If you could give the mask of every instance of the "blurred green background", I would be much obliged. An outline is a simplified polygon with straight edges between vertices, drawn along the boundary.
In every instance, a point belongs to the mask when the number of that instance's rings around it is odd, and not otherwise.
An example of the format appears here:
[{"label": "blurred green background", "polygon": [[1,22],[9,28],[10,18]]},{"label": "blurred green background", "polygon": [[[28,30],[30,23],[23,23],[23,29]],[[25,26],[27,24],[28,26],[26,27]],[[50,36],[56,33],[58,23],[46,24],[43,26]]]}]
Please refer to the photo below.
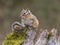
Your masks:
[{"label": "blurred green background", "polygon": [[59,29],[58,30],[58,34],[60,30],[60,0],[0,0],[0,45],[1,45],[1,44],[5,37],[11,30],[11,24],[15,21],[19,21],[20,19],[18,17],[20,13],[20,11],[24,8],[25,9],[26,8],[30,9],[33,14],[36,15],[40,22],[40,29],[49,29],[49,30],[53,28]]}]

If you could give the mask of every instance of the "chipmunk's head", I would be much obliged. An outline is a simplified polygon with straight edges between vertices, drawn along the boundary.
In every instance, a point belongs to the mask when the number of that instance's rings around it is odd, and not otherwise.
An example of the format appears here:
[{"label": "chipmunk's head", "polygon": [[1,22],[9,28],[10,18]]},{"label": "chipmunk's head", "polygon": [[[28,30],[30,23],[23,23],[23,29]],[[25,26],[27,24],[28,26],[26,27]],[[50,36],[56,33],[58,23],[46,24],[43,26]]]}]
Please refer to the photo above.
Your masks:
[{"label": "chipmunk's head", "polygon": [[19,30],[19,32],[23,30],[22,29],[25,27],[18,22],[14,22],[11,27],[12,29],[12,31],[14,31],[18,32]]},{"label": "chipmunk's head", "polygon": [[28,9],[23,9],[21,12],[19,17],[22,18],[29,18],[31,15],[32,14],[30,10]]}]

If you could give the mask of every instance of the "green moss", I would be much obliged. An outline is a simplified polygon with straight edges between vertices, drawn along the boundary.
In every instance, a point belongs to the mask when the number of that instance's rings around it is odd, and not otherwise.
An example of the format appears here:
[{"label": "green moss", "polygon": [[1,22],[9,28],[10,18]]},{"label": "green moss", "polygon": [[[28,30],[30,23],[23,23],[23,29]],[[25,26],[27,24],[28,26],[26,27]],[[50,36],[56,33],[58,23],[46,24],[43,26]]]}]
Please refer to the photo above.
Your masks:
[{"label": "green moss", "polygon": [[11,32],[11,33],[7,35],[7,36],[2,44],[3,45],[19,45],[24,42],[26,34],[23,32],[20,33],[16,32]]}]

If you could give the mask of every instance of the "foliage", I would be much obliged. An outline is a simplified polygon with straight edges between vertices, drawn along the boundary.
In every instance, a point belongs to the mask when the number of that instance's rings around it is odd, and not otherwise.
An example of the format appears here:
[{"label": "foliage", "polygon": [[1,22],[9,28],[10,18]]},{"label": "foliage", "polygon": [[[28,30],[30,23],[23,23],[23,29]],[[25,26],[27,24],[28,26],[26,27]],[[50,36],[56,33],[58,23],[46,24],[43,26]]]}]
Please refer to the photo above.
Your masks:
[{"label": "foliage", "polygon": [[19,45],[24,41],[25,37],[26,36],[24,32],[20,33],[16,32],[10,32],[5,39],[2,45]]}]

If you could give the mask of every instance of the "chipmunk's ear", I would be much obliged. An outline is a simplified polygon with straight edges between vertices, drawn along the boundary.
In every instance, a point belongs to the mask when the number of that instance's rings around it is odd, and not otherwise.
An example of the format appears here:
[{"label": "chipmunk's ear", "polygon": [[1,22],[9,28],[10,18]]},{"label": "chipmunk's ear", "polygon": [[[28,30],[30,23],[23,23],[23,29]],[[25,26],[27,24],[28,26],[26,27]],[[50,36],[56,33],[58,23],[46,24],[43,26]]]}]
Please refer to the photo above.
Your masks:
[{"label": "chipmunk's ear", "polygon": [[19,17],[25,13],[27,11],[24,9],[22,9],[20,13],[20,16]]},{"label": "chipmunk's ear", "polygon": [[22,9],[21,13],[23,13],[25,10],[26,9]]},{"label": "chipmunk's ear", "polygon": [[26,9],[28,13],[32,13],[31,12],[28,8]]}]

